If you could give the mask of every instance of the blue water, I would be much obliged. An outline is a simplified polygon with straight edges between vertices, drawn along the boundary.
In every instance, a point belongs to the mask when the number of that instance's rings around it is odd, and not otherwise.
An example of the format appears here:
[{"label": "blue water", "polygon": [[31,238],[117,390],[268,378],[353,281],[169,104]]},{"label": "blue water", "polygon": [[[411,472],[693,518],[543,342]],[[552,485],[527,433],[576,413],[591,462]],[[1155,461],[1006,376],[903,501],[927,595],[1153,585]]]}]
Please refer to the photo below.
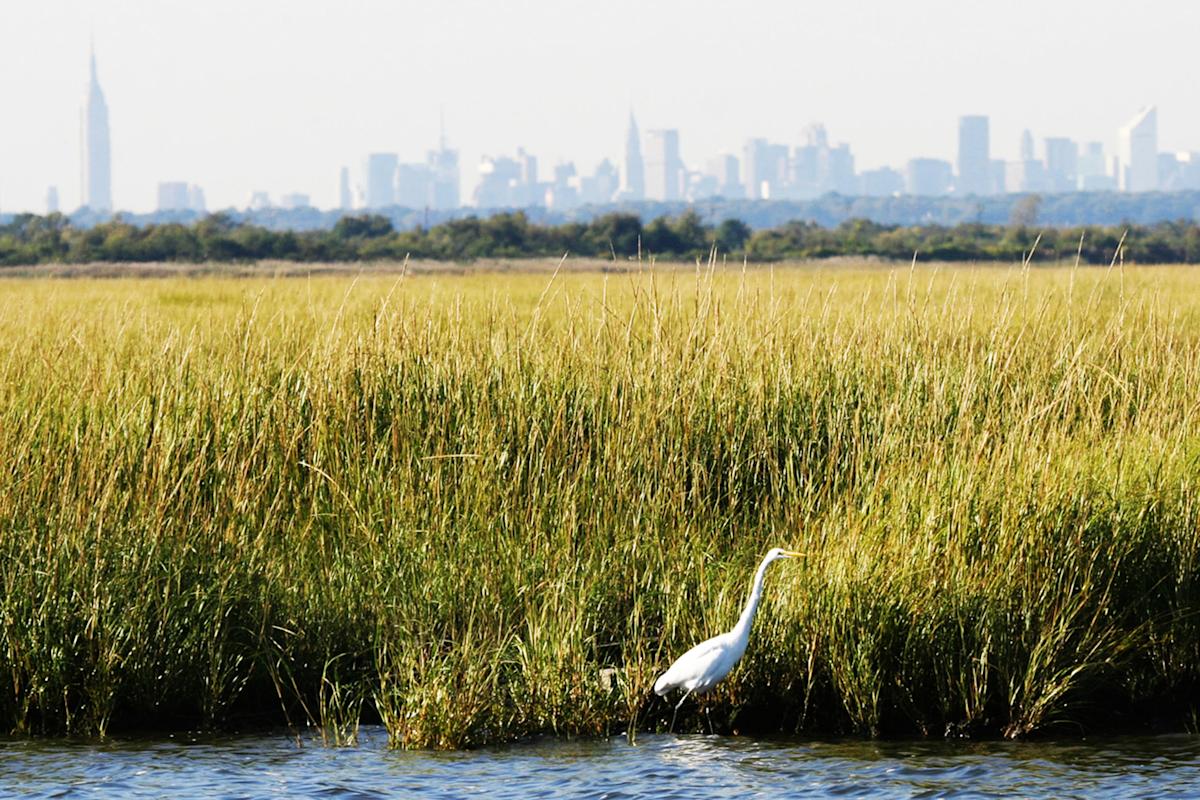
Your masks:
[{"label": "blue water", "polygon": [[0,797],[101,798],[199,796],[229,798],[320,797],[376,798],[401,797],[761,798],[936,798],[1101,798],[1200,797],[1200,737],[1184,735],[1090,740],[1062,743],[822,742],[705,736],[643,735],[632,747],[623,738],[577,741],[542,740],[532,743],[453,753],[389,751],[382,729],[364,729],[358,747],[336,749],[282,735],[92,743],[27,740],[0,741]]}]

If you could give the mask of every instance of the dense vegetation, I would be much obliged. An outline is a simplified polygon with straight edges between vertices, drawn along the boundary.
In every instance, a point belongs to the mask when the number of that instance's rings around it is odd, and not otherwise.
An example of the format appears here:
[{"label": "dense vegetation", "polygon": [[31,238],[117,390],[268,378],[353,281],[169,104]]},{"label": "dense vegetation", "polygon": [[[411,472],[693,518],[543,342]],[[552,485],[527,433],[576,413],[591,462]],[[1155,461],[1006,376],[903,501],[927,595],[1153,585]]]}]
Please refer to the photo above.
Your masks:
[{"label": "dense vegetation", "polygon": [[[774,566],[746,660],[705,702],[720,730],[1019,736],[1043,730],[1195,723],[1200,692],[1200,270],[1175,268],[652,272],[618,275],[115,281],[3,281],[0,296],[0,728],[93,734],[124,727],[310,722],[332,742],[351,740],[360,718],[381,719],[396,745],[460,746],[541,732],[593,734],[666,725],[671,706],[649,694],[655,675],[689,645],[732,624],[760,554],[774,544],[806,551],[808,559]],[[679,727],[699,729],[704,716],[687,704]]]},{"label": "dense vegetation", "polygon": [[269,259],[305,262],[396,260],[406,257],[466,261],[479,258],[578,255],[625,260],[638,257],[705,258],[713,248],[734,258],[760,261],[855,256],[946,261],[1019,261],[1031,251],[1037,261],[1075,260],[1090,264],[1110,264],[1123,240],[1120,257],[1135,263],[1193,263],[1200,259],[1200,225],[1184,222],[1131,227],[1038,228],[1033,225],[1037,205],[1014,213],[1017,224],[899,227],[854,220],[829,229],[810,222],[794,222],[756,232],[735,219],[710,227],[694,210],[673,218],[660,217],[644,225],[635,214],[610,214],[587,222],[548,226],[533,224],[522,212],[453,220],[428,228],[399,231],[383,216],[343,217],[331,230],[279,231],[237,222],[219,213],[190,225],[166,224],[139,226],[118,219],[85,229],[73,227],[64,217],[23,215],[0,227],[0,266],[63,262],[231,262]]},{"label": "dense vegetation", "polygon": [[[1012,222],[1020,209],[1034,199],[1038,202],[1037,222],[1048,227],[1079,226],[1152,225],[1173,220],[1200,220],[1200,191],[1176,191],[1140,193],[1106,191],[976,196],[845,196],[832,193],[811,200],[724,198],[708,198],[691,201],[628,201],[563,209],[534,206],[522,209],[531,221],[545,225],[587,223],[611,213],[632,214],[647,222],[657,217],[679,217],[691,209],[699,209],[704,219],[716,223],[729,219],[741,220],[753,229],[775,228],[794,220],[805,220],[830,228],[858,218],[882,224],[906,226],[931,225],[952,226],[969,223],[1000,225]],[[308,208],[229,209],[223,213],[231,220],[283,231],[331,229],[346,212]],[[399,231],[433,226],[474,214],[487,216],[515,209],[430,209],[393,206],[373,211],[386,217]],[[138,225],[197,222],[203,213],[176,210],[136,214],[122,213],[123,218]],[[70,214],[71,221],[87,228],[109,218],[84,208]],[[0,213],[0,225],[10,218]]]}]

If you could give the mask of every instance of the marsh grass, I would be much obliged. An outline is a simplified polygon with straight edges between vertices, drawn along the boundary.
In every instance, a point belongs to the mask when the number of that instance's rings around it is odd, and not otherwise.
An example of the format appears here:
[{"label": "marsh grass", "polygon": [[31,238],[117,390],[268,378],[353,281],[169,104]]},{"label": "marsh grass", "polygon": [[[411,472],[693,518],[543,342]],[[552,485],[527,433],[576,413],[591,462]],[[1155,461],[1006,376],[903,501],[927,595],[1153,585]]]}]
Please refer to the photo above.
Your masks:
[{"label": "marsh grass", "polygon": [[[655,675],[685,647],[732,624],[759,555],[775,544],[805,551],[808,558],[774,568],[746,660],[704,703],[722,730],[1021,736],[1055,729],[1195,720],[1200,642],[1198,563],[1200,271],[1184,268],[722,270],[703,266],[618,275],[384,276],[245,279],[6,281],[0,291],[0,725],[17,732],[103,735],[116,728],[289,722],[332,744],[353,744],[361,719],[381,719],[396,746],[462,747],[543,732],[581,736],[665,726],[671,707],[649,693]],[[684,706],[679,727],[702,728],[700,707]]]}]

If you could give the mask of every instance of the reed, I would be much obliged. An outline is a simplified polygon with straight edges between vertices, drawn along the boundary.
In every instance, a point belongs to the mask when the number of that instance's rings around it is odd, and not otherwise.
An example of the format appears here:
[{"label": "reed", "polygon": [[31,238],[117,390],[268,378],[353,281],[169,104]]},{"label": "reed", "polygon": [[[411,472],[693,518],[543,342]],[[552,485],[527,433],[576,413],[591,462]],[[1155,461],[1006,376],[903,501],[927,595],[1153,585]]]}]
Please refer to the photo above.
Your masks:
[{"label": "reed", "polygon": [[[462,747],[539,733],[589,735],[665,726],[671,708],[649,694],[655,674],[687,646],[732,624],[760,553],[777,544],[809,555],[772,572],[746,660],[704,703],[723,731],[1010,736],[1113,725],[1125,728],[1195,718],[1200,660],[1200,435],[1200,270],[1189,268],[722,269],[713,264],[620,274],[360,276],[3,281],[0,298],[0,726],[16,732],[103,735],[115,729],[291,723],[336,744],[353,743],[361,719],[381,719],[396,746]],[[678,727],[704,725],[696,706],[684,706]]]}]

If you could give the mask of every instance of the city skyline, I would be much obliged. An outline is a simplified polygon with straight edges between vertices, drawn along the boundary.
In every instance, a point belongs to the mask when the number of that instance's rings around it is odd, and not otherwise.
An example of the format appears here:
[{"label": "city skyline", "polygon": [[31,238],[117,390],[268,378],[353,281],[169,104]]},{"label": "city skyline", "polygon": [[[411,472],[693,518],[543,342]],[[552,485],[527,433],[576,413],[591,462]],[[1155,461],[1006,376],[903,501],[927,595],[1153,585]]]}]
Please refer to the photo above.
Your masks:
[{"label": "city skyline", "polygon": [[[743,159],[748,138],[798,146],[812,122],[823,121],[834,143],[849,142],[858,174],[880,178],[884,166],[903,171],[909,157],[956,161],[956,123],[961,114],[988,113],[992,156],[1015,161],[1021,130],[1034,130],[1039,150],[1045,137],[1101,142],[1109,157],[1118,151],[1117,130],[1144,102],[1158,105],[1160,150],[1190,150],[1200,138],[1200,110],[1193,101],[1186,47],[1172,45],[1200,16],[1200,9],[1168,7],[1174,24],[1156,27],[1154,7],[1116,29],[1104,21],[1120,8],[1111,2],[1049,6],[1020,2],[971,6],[922,0],[898,9],[855,3],[801,10],[782,3],[614,4],[578,14],[554,14],[553,4],[529,0],[503,12],[484,3],[453,0],[430,9],[369,2],[331,11],[319,4],[266,2],[244,7],[217,0],[202,9],[136,0],[51,0],[11,9],[0,37],[0,91],[13,120],[0,134],[0,211],[42,210],[51,185],[64,211],[80,205],[78,101],[89,33],[93,26],[112,126],[112,197],[118,207],[137,212],[155,208],[158,182],[187,182],[203,188],[211,208],[244,207],[251,192],[308,196],[320,208],[340,205],[339,171],[373,152],[395,152],[402,163],[420,163],[436,141],[443,111],[451,148],[460,153],[461,197],[471,198],[484,155],[535,153],[545,175],[569,160],[584,174],[606,158],[620,165],[629,107],[644,130],[679,130],[681,160],[693,170],[724,153]],[[720,29],[735,58],[691,53],[686,42]],[[1019,18],[1036,13],[1040,23],[1031,31]],[[239,25],[225,24],[236,9]]]},{"label": "city skyline", "polygon": [[[992,157],[990,116],[976,114],[959,116],[955,161],[923,157],[909,158],[901,168],[886,166],[859,172],[849,143],[831,143],[824,124],[809,124],[796,147],[758,137],[745,140],[741,158],[725,152],[708,157],[703,168],[690,169],[681,154],[679,129],[639,129],[634,110],[630,110],[621,167],[604,158],[589,176],[578,170],[573,161],[561,161],[539,175],[539,157],[519,147],[515,156],[483,156],[469,204],[481,209],[535,207],[565,210],[580,206],[647,200],[670,202],[713,199],[808,200],[832,193],[847,196],[974,196],[1034,192],[1200,190],[1200,152],[1163,153],[1158,148],[1157,108],[1149,105],[1118,129],[1116,153],[1109,159],[1101,141],[1077,142],[1066,137],[1043,137],[1040,151],[1029,128],[1022,131],[1015,161]],[[356,183],[348,166],[339,167],[336,204],[326,207],[344,211],[401,208],[447,211],[465,207],[458,151],[448,147],[443,118],[436,149],[428,150],[423,161],[406,162],[394,151],[366,154]],[[88,85],[80,120],[81,208],[102,215],[112,212],[109,118],[92,45],[89,53]],[[204,187],[181,180],[158,181],[156,211],[206,213]],[[244,205],[225,208],[255,210],[317,207],[310,194],[296,191],[277,193],[273,201],[270,190],[252,189]],[[51,184],[45,194],[45,213],[60,210],[59,189]]]}]

